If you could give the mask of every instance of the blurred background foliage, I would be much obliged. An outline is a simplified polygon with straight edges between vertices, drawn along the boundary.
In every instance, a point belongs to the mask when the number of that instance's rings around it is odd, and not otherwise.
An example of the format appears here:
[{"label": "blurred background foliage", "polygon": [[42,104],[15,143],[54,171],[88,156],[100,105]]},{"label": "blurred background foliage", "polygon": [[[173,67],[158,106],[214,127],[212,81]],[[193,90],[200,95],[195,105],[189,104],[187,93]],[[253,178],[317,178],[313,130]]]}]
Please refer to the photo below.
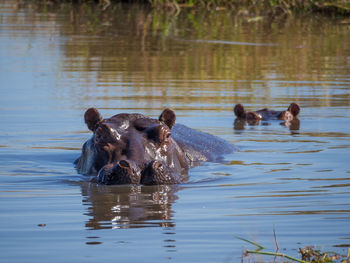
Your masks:
[{"label": "blurred background foliage", "polygon": [[[227,9],[218,11],[188,8],[178,12],[161,11],[148,5],[138,4],[111,3],[107,8],[103,8],[100,3],[82,1],[78,4],[69,2],[44,2],[18,1],[14,8],[14,12],[24,6],[32,5],[32,11],[25,14],[25,24],[34,23],[31,16],[41,16],[41,20],[49,23],[54,15],[64,17],[56,21],[59,34],[64,40],[60,44],[63,55],[60,66],[63,72],[80,74],[80,85],[87,87],[94,86],[93,82],[106,88],[105,98],[114,94],[108,93],[108,86],[117,83],[125,83],[125,94],[131,86],[143,95],[156,96],[163,101],[166,97],[187,104],[189,99],[188,86],[200,93],[209,92],[206,96],[194,96],[192,100],[205,98],[210,105],[214,99],[219,104],[232,104],[232,101],[251,101],[256,96],[271,98],[277,89],[288,103],[290,97],[299,97],[295,92],[307,92],[315,94],[320,93],[332,96],[328,84],[336,75],[339,81],[350,72],[349,18],[340,17],[326,17],[322,15],[302,16],[276,16],[262,15],[254,16],[233,12]],[[305,82],[316,88],[308,91],[302,90]],[[349,101],[349,96],[345,96],[341,101]],[[288,87],[293,87],[293,93],[289,94]]]}]

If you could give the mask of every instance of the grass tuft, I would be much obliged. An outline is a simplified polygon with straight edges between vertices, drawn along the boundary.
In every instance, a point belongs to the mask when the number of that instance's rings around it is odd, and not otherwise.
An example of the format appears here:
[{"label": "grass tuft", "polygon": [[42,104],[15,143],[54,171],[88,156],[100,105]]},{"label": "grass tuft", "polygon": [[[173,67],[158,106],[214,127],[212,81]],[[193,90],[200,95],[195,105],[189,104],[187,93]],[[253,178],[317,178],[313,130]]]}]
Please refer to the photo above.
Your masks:
[{"label": "grass tuft", "polygon": [[[277,252],[261,251],[265,248],[263,246],[257,243],[241,237],[236,236],[237,239],[244,241],[257,247],[257,250],[252,250],[246,249],[243,257],[247,257],[252,254],[278,257],[282,258],[282,262],[287,262],[294,261],[292,262],[309,263],[338,263],[336,262],[345,263],[350,263],[350,247],[347,252],[347,256],[341,255],[337,253],[333,252],[323,252],[320,250],[310,246],[307,246],[303,248],[299,248],[299,254],[301,255],[301,259],[296,258],[283,253],[278,253],[278,246],[276,242],[276,244]],[[284,259],[289,260],[289,261],[285,261]],[[275,240],[276,241],[276,237]]]}]

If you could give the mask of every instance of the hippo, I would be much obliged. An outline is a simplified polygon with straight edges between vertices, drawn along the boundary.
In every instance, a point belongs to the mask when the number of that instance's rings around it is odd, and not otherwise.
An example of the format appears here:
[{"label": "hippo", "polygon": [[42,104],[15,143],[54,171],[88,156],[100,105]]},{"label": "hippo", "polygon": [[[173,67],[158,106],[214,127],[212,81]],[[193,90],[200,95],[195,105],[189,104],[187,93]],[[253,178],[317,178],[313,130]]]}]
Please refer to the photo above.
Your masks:
[{"label": "hippo", "polygon": [[235,125],[238,127],[244,125],[244,122],[247,121],[249,125],[257,125],[260,121],[277,120],[281,120],[285,121],[282,124],[286,126],[289,126],[294,129],[299,129],[300,122],[297,117],[300,111],[300,106],[296,103],[291,103],[287,110],[281,111],[270,110],[266,108],[260,110],[254,111],[246,111],[242,104],[236,104],[233,110],[237,118]]},{"label": "hippo", "polygon": [[84,115],[85,122],[89,130],[93,132],[93,136],[83,144],[81,155],[75,162],[78,173],[88,175],[95,175],[97,183],[108,185],[121,184],[140,184],[147,185],[176,184],[184,182],[187,178],[188,169],[205,161],[222,161],[225,154],[231,153],[236,149],[233,145],[226,141],[210,134],[194,130],[184,125],[175,124],[176,114],[172,109],[165,109],[157,120],[138,113],[121,113],[108,118],[104,119],[96,108],[89,108]]},{"label": "hippo", "polygon": [[234,108],[234,112],[237,117],[240,118],[248,120],[265,120],[276,119],[281,120],[290,121],[297,117],[300,111],[300,109],[299,105],[295,103],[291,103],[287,110],[285,111],[278,111],[270,110],[266,108],[256,111],[251,111],[247,112],[242,104],[236,104]]}]

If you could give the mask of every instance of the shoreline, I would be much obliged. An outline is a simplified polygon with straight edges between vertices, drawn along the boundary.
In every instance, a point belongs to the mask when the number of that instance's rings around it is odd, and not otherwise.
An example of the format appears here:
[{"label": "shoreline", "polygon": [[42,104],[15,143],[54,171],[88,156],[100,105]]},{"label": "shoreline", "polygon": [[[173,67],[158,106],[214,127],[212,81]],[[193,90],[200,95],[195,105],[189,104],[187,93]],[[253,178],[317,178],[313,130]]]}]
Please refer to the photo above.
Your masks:
[{"label": "shoreline", "polygon": [[[152,8],[160,10],[175,12],[180,12],[185,9],[189,9],[213,11],[231,11],[238,14],[258,16],[259,15],[270,15],[274,16],[287,15],[308,15],[321,14],[327,16],[345,16],[350,15],[350,0],[310,0],[306,1],[300,0],[262,0],[258,1],[254,0],[237,0],[233,1],[227,0],[93,0],[80,0],[76,1],[72,0],[63,1],[78,4],[91,3],[97,3],[105,10],[114,4],[131,4],[135,3],[148,5]],[[39,0],[35,2],[50,3],[58,3],[62,1],[54,0]]]}]

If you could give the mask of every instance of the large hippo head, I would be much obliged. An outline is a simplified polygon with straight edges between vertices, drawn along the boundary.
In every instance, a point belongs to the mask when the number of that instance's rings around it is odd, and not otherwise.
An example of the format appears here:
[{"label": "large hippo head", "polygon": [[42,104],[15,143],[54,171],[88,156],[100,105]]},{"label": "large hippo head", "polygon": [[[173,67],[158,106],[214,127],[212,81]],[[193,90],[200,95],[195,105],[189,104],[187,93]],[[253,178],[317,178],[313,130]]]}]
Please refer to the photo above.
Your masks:
[{"label": "large hippo head", "polygon": [[104,184],[167,184],[178,183],[186,172],[188,168],[188,160],[183,152],[171,136],[171,129],[175,123],[176,115],[172,110],[167,109],[162,112],[158,120],[147,117],[141,114],[129,114],[123,113],[104,120],[96,108],[90,108],[85,112],[84,119],[87,126],[93,133],[93,137],[84,144],[81,157],[76,162],[78,171],[83,174],[97,174],[97,182]]}]

